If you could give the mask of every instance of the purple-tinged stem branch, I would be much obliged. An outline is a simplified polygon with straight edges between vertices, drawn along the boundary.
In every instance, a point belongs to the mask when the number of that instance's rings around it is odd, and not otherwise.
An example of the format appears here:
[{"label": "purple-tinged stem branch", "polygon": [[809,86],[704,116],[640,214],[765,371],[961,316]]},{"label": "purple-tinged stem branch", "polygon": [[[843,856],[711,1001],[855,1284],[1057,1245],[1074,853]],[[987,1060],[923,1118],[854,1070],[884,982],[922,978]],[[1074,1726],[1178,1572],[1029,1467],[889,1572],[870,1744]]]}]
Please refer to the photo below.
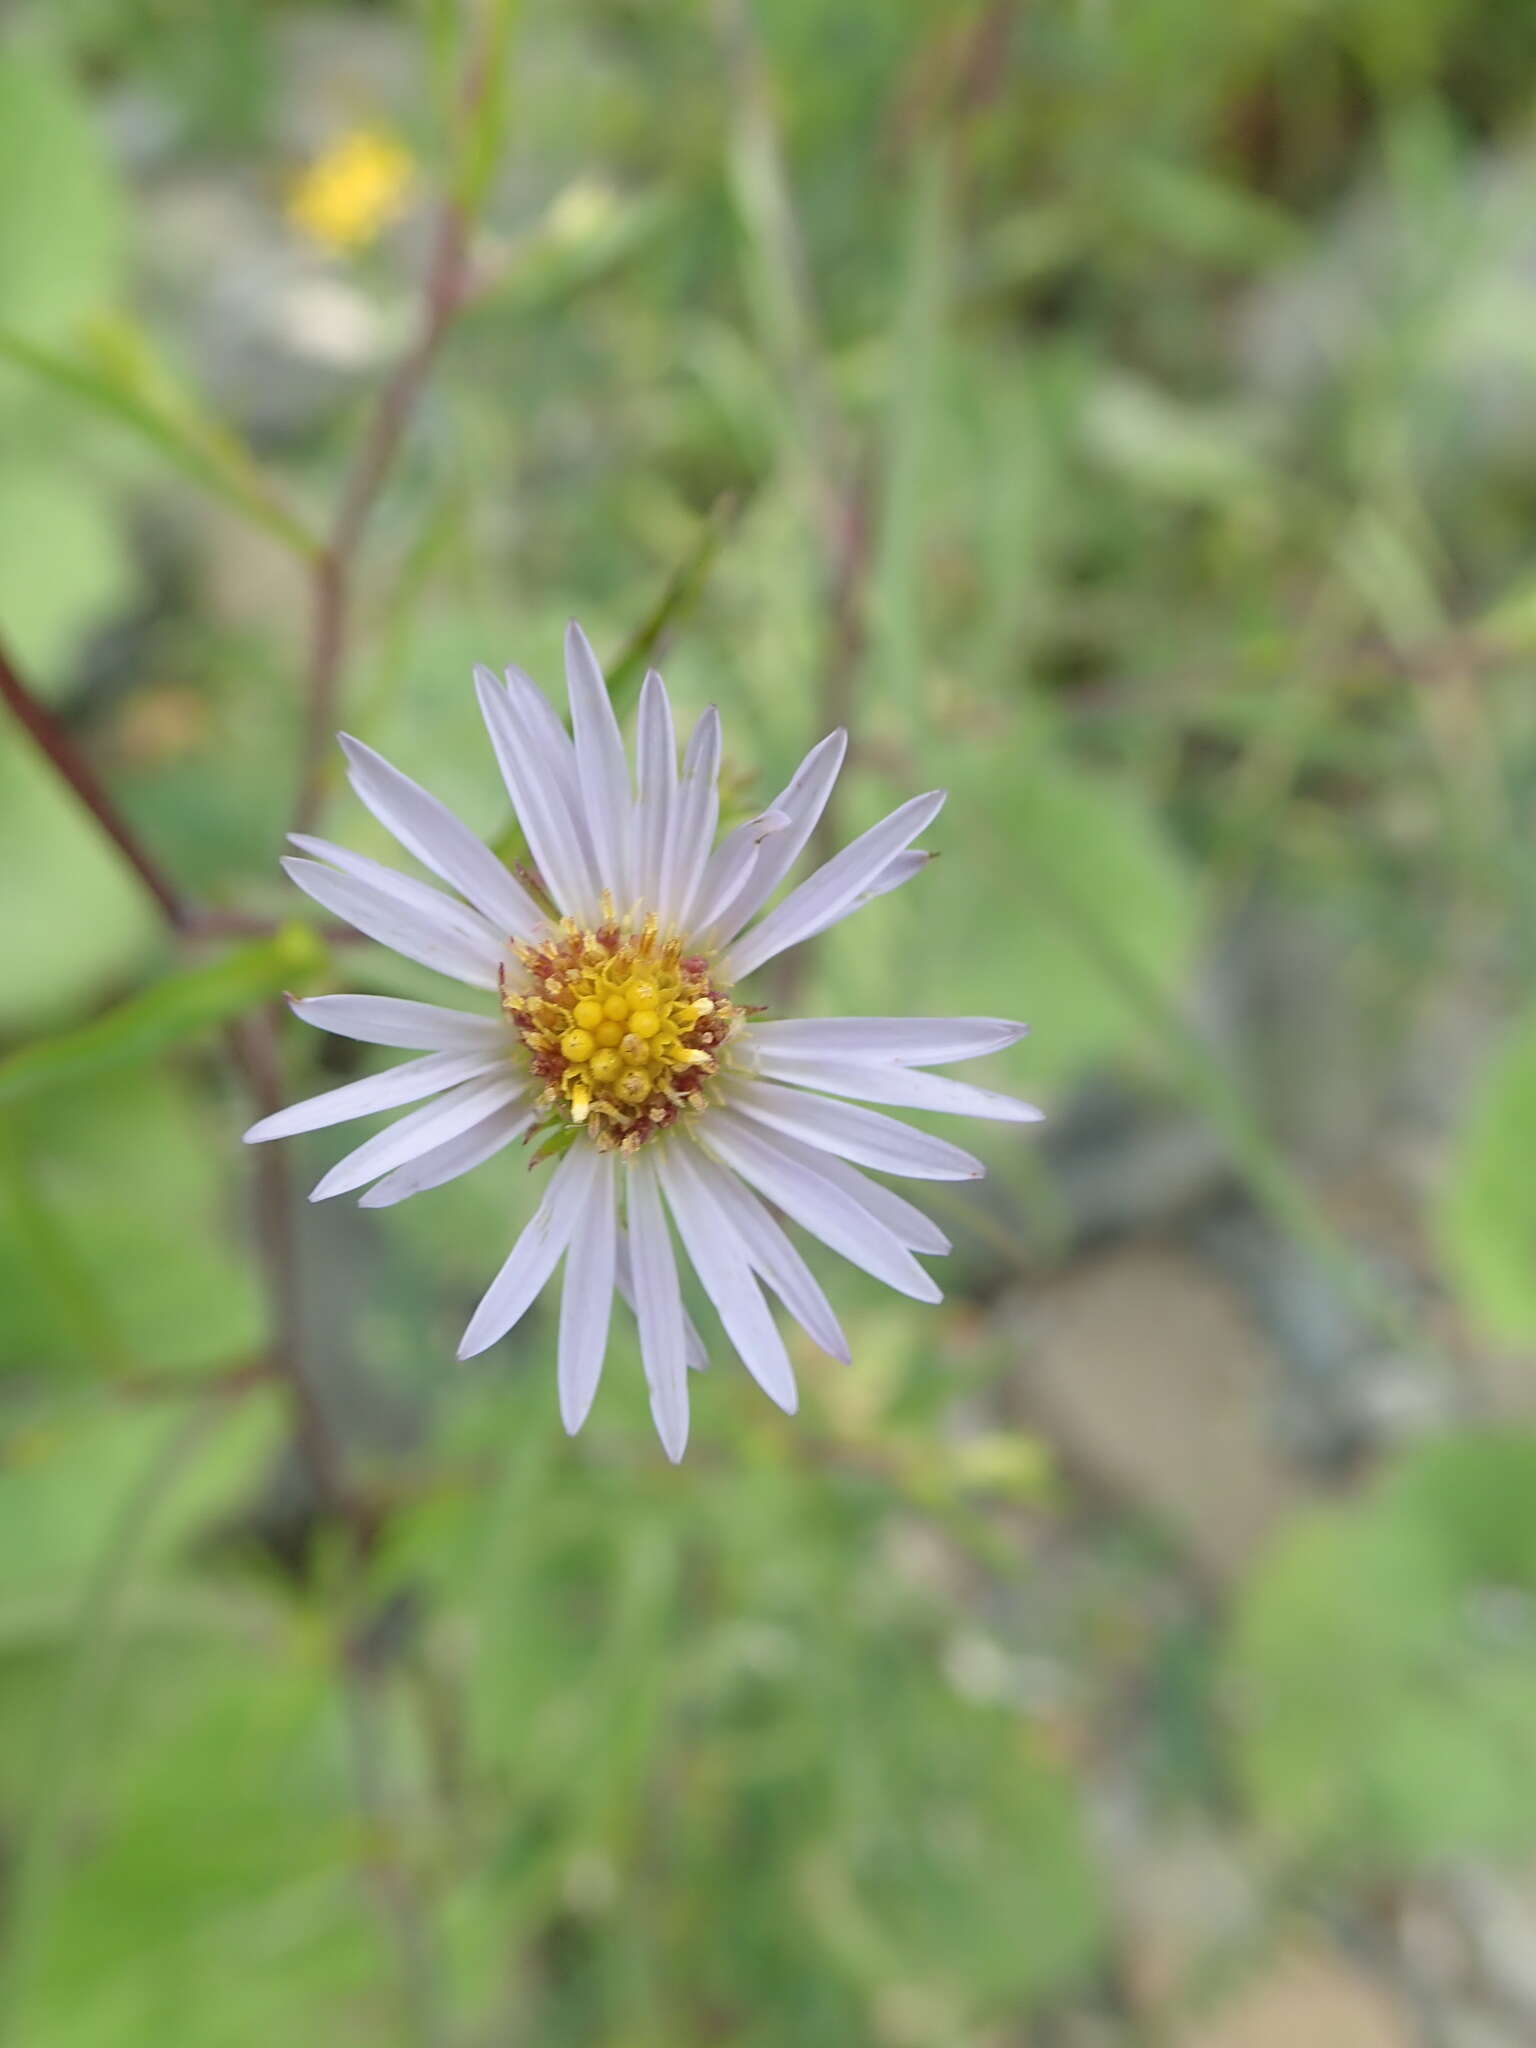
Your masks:
[{"label": "purple-tinged stem branch", "polygon": [[458,199],[448,197],[439,208],[416,338],[381,392],[344,486],[330,534],[314,563],[304,734],[293,829],[313,831],[323,799],[328,751],[334,737],[357,558],[370,521],[406,431],[423,394],[439,350],[465,298],[468,284],[468,219]]},{"label": "purple-tinged stem branch", "polygon": [[0,644],[0,698],[59,776],[97,821],[154,900],[170,926],[179,933],[188,930],[192,921],[192,910],[122,814],[80,746],[57,715],[28,687],[4,647]]},{"label": "purple-tinged stem branch", "polygon": [[[296,1280],[291,1233],[292,1208],[285,1164],[274,1148],[263,1147],[256,1162],[256,1218],[274,1325],[273,1366],[288,1388],[296,1441],[318,1502],[352,1530],[360,1546],[367,1540],[369,1518],[347,1484],[341,1448],[302,1365]],[[5,650],[0,646],[0,697],[62,781],[74,791],[148,891],[171,929],[179,935],[197,932],[200,916],[149,855],[67,728],[26,682]],[[270,1014],[232,1025],[226,1035],[229,1052],[258,1116],[282,1106],[282,1087]]]}]

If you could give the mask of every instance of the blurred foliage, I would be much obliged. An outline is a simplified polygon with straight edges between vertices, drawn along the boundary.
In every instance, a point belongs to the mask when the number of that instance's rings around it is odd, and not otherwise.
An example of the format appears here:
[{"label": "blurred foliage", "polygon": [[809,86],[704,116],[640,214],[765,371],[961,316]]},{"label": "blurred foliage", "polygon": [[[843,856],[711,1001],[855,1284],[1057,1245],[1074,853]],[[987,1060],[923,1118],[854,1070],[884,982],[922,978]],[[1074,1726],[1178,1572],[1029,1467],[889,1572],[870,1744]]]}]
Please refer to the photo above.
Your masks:
[{"label": "blurred foliage", "polygon": [[1485,1071],[1462,1133],[1442,1200],[1440,1222],[1447,1261],[1470,1301],[1494,1334],[1511,1343],[1529,1341],[1536,1332],[1536,1198],[1529,1169],[1529,1135],[1536,1126],[1536,1023],[1526,1016]]},{"label": "blurred foliage", "polygon": [[1359,1503],[1317,1512],[1294,1525],[1246,1592],[1234,1637],[1229,1677],[1241,1769],[1262,1821],[1293,1854],[1325,1857],[1376,1876],[1478,1851],[1519,1852],[1536,1836],[1536,1716],[1536,1438],[1484,1435],[1445,1439],[1408,1457]]},{"label": "blurred foliage", "polygon": [[[989,1324],[987,1291],[1040,1252],[1017,1218],[1061,1206],[1034,1144],[983,1133],[996,1199],[955,1212],[957,1298],[919,1322],[840,1275],[856,1367],[803,1362],[807,1413],[790,1427],[723,1368],[699,1383],[690,1463],[662,1471],[624,1339],[581,1442],[559,1435],[544,1319],[480,1371],[448,1369],[457,1327],[529,1203],[518,1161],[380,1214],[305,1212],[300,1282],[317,1372],[379,1503],[377,1545],[359,1581],[312,1518],[263,1363],[274,1341],[221,1027],[301,983],[429,993],[428,977],[291,932],[275,859],[293,795],[310,572],[377,382],[413,332],[428,195],[449,188],[475,207],[477,285],[398,454],[352,608],[346,720],[494,837],[508,822],[466,682],[477,659],[554,674],[565,617],[581,613],[627,698],[654,657],[688,712],[722,704],[736,809],[770,798],[814,734],[848,715],[856,737],[842,827],[918,786],[949,786],[929,872],[819,945],[795,1000],[860,1009],[1000,1011],[1035,1024],[1005,1073],[1061,1107],[1103,1078],[1205,1112],[1253,1192],[1294,1228],[1301,1197],[1263,1130],[1193,1080],[1181,1022],[1216,937],[1257,904],[1300,909],[1335,940],[1371,1043],[1368,1076],[1303,1075],[1325,1104],[1379,1081],[1449,983],[1518,1018],[1534,998],[1536,295],[1530,240],[1536,12],[1490,0],[946,3],[942,0],[356,5],[14,0],[0,31],[0,635],[186,890],[234,931],[173,944],[89,816],[6,728],[0,742],[0,1826],[6,1875],[0,2030],[6,2048],[254,2048],[280,2035],[345,2043],[990,2048],[1106,1982],[1112,1888],[1087,1849],[1095,1690],[1129,1653],[1108,1623],[1053,1644],[1057,1691],[1034,1689],[1068,1489],[1006,1404],[1015,1340]],[[1427,1443],[1352,1498],[1301,1515],[1152,1700],[1152,1744],[1230,1763],[1243,1820],[1284,1865],[1342,1886],[1532,1847],[1536,1449],[1492,1434]],[[1536,1041],[1528,1020],[1440,1114],[1452,1157],[1430,1231],[1458,1311],[1512,1346],[1536,1332]],[[404,219],[341,250],[289,213],[296,176],[368,130],[399,138],[415,169]],[[280,1043],[294,1093],[357,1072],[358,1048],[291,1032]],[[488,25],[492,85],[472,123],[455,114],[470,15]],[[384,851],[337,782],[337,836]],[[1239,1066],[1263,1074],[1263,1020],[1240,1019]],[[296,1148],[295,1174],[336,1156],[324,1133]]]},{"label": "blurred foliage", "polygon": [[[225,1174],[217,1151],[219,1125],[179,1074],[151,1069],[86,1083],[5,1112],[4,1164],[0,1174],[0,1213],[8,1219],[0,1249],[7,1301],[7,1341],[20,1365],[91,1370],[181,1366],[209,1368],[249,1355],[261,1340],[255,1278],[231,1241]],[[146,1157],[154,1161],[154,1200],[143,1196]]]}]

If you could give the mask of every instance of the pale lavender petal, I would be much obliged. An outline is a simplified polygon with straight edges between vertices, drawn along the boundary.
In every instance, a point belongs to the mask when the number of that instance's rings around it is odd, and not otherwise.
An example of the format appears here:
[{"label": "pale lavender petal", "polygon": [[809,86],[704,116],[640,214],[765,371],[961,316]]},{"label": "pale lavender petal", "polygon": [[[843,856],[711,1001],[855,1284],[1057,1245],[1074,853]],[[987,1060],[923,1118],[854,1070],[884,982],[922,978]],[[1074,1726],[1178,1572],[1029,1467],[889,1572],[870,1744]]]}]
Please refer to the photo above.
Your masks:
[{"label": "pale lavender petal", "polygon": [[787,828],[789,821],[783,812],[768,810],[736,827],[711,854],[699,887],[689,927],[698,940],[729,915],[732,906],[754,870],[764,841]]},{"label": "pale lavender petal", "polygon": [[254,1123],[244,1134],[245,1143],[264,1142],[326,1127],[416,1102],[487,1073],[502,1064],[500,1057],[490,1058],[479,1052],[457,1053],[441,1052],[403,1063],[385,1072],[360,1079],[282,1109]]},{"label": "pale lavender petal", "polygon": [[513,664],[504,669],[505,695],[516,721],[515,730],[527,729],[536,748],[539,764],[558,814],[577,843],[594,891],[596,886],[595,858],[588,834],[574,745],[558,710],[531,676]]},{"label": "pale lavender petal", "polygon": [[370,748],[345,733],[338,736],[348,762],[349,780],[362,802],[407,851],[460,892],[497,932],[527,939],[547,921],[533,899],[490,849],[444,804]]},{"label": "pale lavender petal", "polygon": [[887,865],[862,891],[859,901],[866,902],[893,891],[926,870],[936,857],[931,851],[920,849],[908,849],[894,856]]},{"label": "pale lavender petal", "polygon": [[562,1289],[558,1344],[558,1387],[561,1418],[568,1433],[575,1434],[587,1418],[601,1377],[610,1327],[616,1263],[616,1167],[614,1154],[594,1153],[596,1168],[566,1255]]},{"label": "pale lavender petal", "polygon": [[642,688],[637,723],[637,799],[634,818],[635,894],[643,906],[654,907],[658,901],[663,867],[677,787],[676,743],[669,700],[661,676],[654,669],[647,673]]},{"label": "pale lavender petal", "polygon": [[847,748],[847,733],[840,728],[829,735],[809,752],[770,808],[787,816],[791,823],[763,849],[749,881],[729,907],[729,914],[721,921],[721,943],[730,940],[766,902],[782,882],[810,839],[841,769]]},{"label": "pale lavender petal", "polygon": [[[822,1152],[783,1132],[772,1134],[772,1142],[778,1151],[817,1174],[861,1208],[910,1251],[941,1255],[953,1250],[949,1240],[930,1217],[903,1196],[834,1155]],[[714,1110],[712,1121],[722,1113]]]},{"label": "pale lavender petal", "polygon": [[819,1152],[782,1133],[775,1139],[781,1149],[810,1166],[870,1214],[910,1251],[943,1256],[953,1250],[949,1239],[925,1213],[905,1197],[841,1159]]},{"label": "pale lavender petal", "polygon": [[[980,1179],[986,1171],[981,1161],[957,1146],[873,1111],[771,1082],[732,1077],[729,1096],[731,1107],[757,1121],[866,1168],[912,1178],[949,1181]],[[807,1074],[805,1087],[818,1086],[813,1074]]]},{"label": "pale lavender petal", "polygon": [[689,1417],[683,1309],[674,1255],[658,1192],[655,1164],[643,1150],[630,1161],[627,1170],[631,1278],[643,1359],[655,1422],[666,1454],[674,1463],[681,1459],[686,1446]]},{"label": "pale lavender petal", "polygon": [[[620,1226],[617,1234],[616,1283],[619,1294],[633,1313],[636,1308],[632,1277],[627,1230]],[[684,1317],[685,1351],[688,1369],[701,1372],[707,1370],[711,1362],[697,1327],[685,1308]]]},{"label": "pale lavender petal", "polygon": [[[351,873],[341,873],[316,861],[286,858],[280,863],[293,882],[324,908],[398,954],[474,987],[496,991],[507,953],[485,926],[484,936],[467,934],[447,915],[406,902]],[[460,909],[467,919],[475,914],[440,898],[446,910]]]},{"label": "pale lavender petal", "polygon": [[358,994],[339,994],[308,998],[290,998],[290,1010],[304,1022],[329,1033],[365,1043],[414,1050],[439,1051],[511,1051],[514,1041],[504,1017],[463,1012],[423,1002]]},{"label": "pale lavender petal", "polygon": [[493,1345],[516,1325],[547,1282],[581,1220],[583,1204],[589,1192],[596,1151],[590,1144],[578,1143],[559,1161],[539,1206],[473,1314],[457,1352],[461,1359],[472,1357]]},{"label": "pale lavender petal", "polygon": [[713,1203],[686,1144],[667,1147],[658,1163],[659,1176],[687,1254],[738,1355],[766,1394],[786,1413],[795,1413],[798,1401],[792,1366],[778,1330],[735,1233]]},{"label": "pale lavender petal", "polygon": [[289,842],[329,867],[366,883],[394,903],[428,917],[446,931],[452,931],[471,944],[493,951],[498,960],[505,957],[505,935],[467,904],[424,881],[340,845],[312,835],[290,833]]},{"label": "pale lavender petal", "polygon": [[945,800],[945,791],[932,791],[908,801],[816,870],[734,946],[727,972],[731,979],[743,977],[855,906],[868,885],[909,842],[931,822]]},{"label": "pale lavender petal", "polygon": [[503,670],[506,697],[536,738],[539,760],[569,813],[579,820],[582,810],[574,746],[558,711],[532,677],[514,665]]},{"label": "pale lavender petal", "polygon": [[910,851],[896,855],[890,863],[848,903],[839,903],[827,909],[801,932],[795,943],[805,944],[830,928],[844,921],[868,903],[894,891],[925,870],[936,856],[928,852]]},{"label": "pale lavender petal", "polygon": [[840,1163],[779,1135],[762,1131],[723,1108],[714,1108],[702,1122],[700,1140],[724,1165],[738,1172],[774,1204],[833,1249],[892,1288],[917,1300],[934,1301],[942,1298],[940,1290],[887,1225],[832,1175]]},{"label": "pale lavender petal", "polygon": [[718,783],[722,732],[717,708],[710,705],[699,718],[687,748],[664,853],[657,908],[664,923],[687,930],[691,907],[712,846],[718,815]]},{"label": "pale lavender petal", "polygon": [[925,1018],[842,1016],[777,1020],[753,1024],[749,1039],[764,1071],[782,1072],[785,1079],[797,1078],[786,1070],[823,1057],[884,1061],[920,1067],[971,1059],[1008,1047],[1027,1034],[1028,1025],[987,1017]]},{"label": "pale lavender petal", "polygon": [[964,1082],[885,1062],[827,1057],[811,1060],[782,1061],[767,1053],[760,1058],[761,1069],[802,1086],[858,1100],[922,1110],[1022,1123],[1041,1121],[1044,1113],[1027,1102]]},{"label": "pale lavender petal", "polygon": [[478,1125],[391,1172],[359,1197],[359,1207],[371,1209],[391,1206],[414,1195],[448,1183],[490,1159],[531,1128],[535,1113],[523,1098],[489,1114]]},{"label": "pale lavender petal", "polygon": [[590,841],[595,851],[599,881],[622,913],[633,894],[630,846],[631,801],[628,768],[618,724],[597,659],[582,629],[573,620],[566,629],[565,662],[578,774]]},{"label": "pale lavender petal", "polygon": [[739,1176],[700,1150],[697,1162],[711,1196],[722,1214],[730,1219],[747,1258],[777,1294],[789,1312],[822,1350],[839,1361],[849,1363],[850,1348],[831,1305],[811,1270],[768,1209]]},{"label": "pale lavender petal", "polygon": [[[588,923],[596,912],[597,888],[582,829],[562,789],[562,760],[546,727],[529,715],[524,698],[512,696],[486,669],[476,668],[475,679],[480,706],[504,780],[542,880],[560,911]],[[559,744],[569,747],[562,730]]]},{"label": "pale lavender petal", "polygon": [[527,1095],[527,1077],[501,1067],[499,1071],[459,1085],[365,1141],[335,1165],[314,1188],[309,1199],[315,1202],[351,1192],[465,1134],[483,1122],[488,1115]]},{"label": "pale lavender petal", "polygon": [[827,909],[802,931],[794,943],[805,944],[829,929],[843,922],[867,904],[897,889],[923,871],[936,856],[926,852],[910,852],[897,855],[851,902],[839,903]]}]

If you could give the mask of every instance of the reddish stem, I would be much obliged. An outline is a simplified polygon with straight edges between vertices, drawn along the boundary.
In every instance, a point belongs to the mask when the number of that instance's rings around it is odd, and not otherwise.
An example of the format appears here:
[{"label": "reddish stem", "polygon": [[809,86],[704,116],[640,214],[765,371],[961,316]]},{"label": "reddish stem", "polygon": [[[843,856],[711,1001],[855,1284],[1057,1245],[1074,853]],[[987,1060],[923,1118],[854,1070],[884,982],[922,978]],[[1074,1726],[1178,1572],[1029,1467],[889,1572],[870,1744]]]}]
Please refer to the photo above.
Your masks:
[{"label": "reddish stem", "polygon": [[184,932],[192,922],[191,910],[119,810],[84,753],[62,722],[25,683],[0,645],[0,698],[63,780],[69,786],[136,873],[173,929]]},{"label": "reddish stem", "polygon": [[468,225],[461,206],[450,198],[440,208],[416,339],[381,392],[345,484],[328,540],[314,564],[304,740],[293,830],[313,831],[323,799],[328,751],[334,737],[356,559],[370,521],[408,425],[418,405],[439,349],[466,295]]}]

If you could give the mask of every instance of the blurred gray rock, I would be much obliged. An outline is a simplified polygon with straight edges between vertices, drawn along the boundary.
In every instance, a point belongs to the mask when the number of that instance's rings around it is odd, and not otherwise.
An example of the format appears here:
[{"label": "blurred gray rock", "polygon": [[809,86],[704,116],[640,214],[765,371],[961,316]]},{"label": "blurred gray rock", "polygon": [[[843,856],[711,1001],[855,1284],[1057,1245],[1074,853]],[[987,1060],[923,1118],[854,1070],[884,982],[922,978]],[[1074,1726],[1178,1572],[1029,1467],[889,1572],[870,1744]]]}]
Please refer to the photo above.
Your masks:
[{"label": "blurred gray rock", "polygon": [[[1321,1468],[1345,1465],[1364,1453],[1448,1419],[1454,1411],[1455,1389],[1425,1358],[1387,1339],[1317,1258],[1246,1202],[1232,1202],[1210,1212],[1194,1227],[1194,1241],[1204,1256],[1239,1287],[1272,1344],[1279,1369],[1271,1393],[1278,1430],[1294,1457]],[[1405,1330],[1414,1327],[1418,1278],[1362,1248],[1362,1264],[1384,1300],[1401,1309]]]},{"label": "blurred gray rock", "polygon": [[1018,1347],[1017,1392],[1029,1422],[1043,1430],[1070,1474],[1160,1521],[1203,1580],[1224,1587],[1241,1576],[1301,1496],[1297,1476],[1277,1445],[1268,1419],[1280,1370],[1264,1334],[1239,1294],[1192,1254],[1172,1242],[1126,1245],[1083,1259],[1052,1280],[1009,1296],[999,1311],[1004,1328]]},{"label": "blurred gray rock", "polygon": [[369,383],[403,340],[408,314],[405,295],[387,308],[288,230],[276,195],[269,206],[248,190],[200,176],[159,188],[147,201],[150,281],[167,329],[189,338],[191,376],[209,405],[259,444],[299,439],[328,421],[340,400]]},{"label": "blurred gray rock", "polygon": [[1086,1247],[1136,1232],[1160,1227],[1206,1201],[1231,1175],[1218,1139],[1186,1110],[1152,1102],[1108,1080],[1086,1089],[1043,1128],[1042,1148],[1063,1213],[1063,1226],[1070,1243]]},{"label": "blurred gray rock", "polygon": [[1446,1887],[1454,1902],[1464,1931],[1474,1950],[1479,1970],[1490,1993],[1530,2028],[1527,2039],[1536,2038],[1536,1876],[1523,1880],[1478,1867],[1463,1867],[1450,1876]]},{"label": "blurred gray rock", "polygon": [[1474,2006],[1459,2004],[1446,2008],[1440,2018],[1439,2027],[1443,2048],[1531,2048],[1532,2035],[1528,2030],[1507,2020],[1497,2018]]}]

